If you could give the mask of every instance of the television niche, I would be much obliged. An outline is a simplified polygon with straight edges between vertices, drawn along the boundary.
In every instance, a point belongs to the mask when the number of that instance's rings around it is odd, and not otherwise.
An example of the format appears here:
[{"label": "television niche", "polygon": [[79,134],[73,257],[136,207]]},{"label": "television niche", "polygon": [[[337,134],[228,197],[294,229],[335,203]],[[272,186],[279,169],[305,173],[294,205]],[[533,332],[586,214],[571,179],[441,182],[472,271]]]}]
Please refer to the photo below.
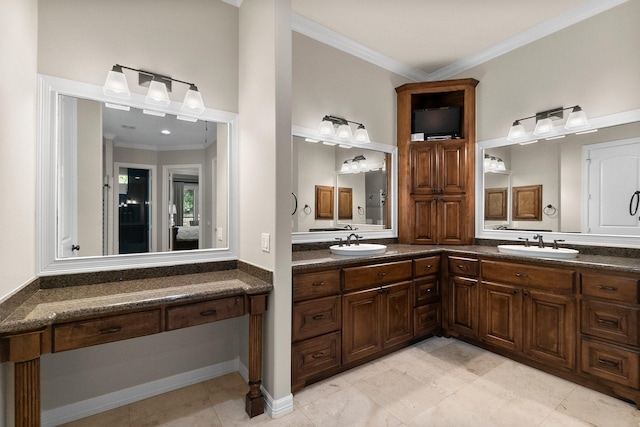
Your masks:
[{"label": "television niche", "polygon": [[431,108],[414,110],[412,116],[412,140],[438,140],[459,138],[461,131],[461,107],[456,106],[451,107]]}]

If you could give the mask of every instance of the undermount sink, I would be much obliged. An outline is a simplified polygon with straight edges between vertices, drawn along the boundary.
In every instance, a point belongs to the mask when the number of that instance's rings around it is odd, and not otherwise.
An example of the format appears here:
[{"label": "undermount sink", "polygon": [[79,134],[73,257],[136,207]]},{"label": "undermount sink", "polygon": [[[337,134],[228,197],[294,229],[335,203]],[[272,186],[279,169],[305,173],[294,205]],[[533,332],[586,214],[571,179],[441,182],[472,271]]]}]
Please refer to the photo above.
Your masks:
[{"label": "undermount sink", "polygon": [[351,255],[355,256],[362,255],[370,255],[384,253],[387,247],[386,245],[378,244],[371,244],[361,243],[359,244],[352,244],[349,246],[344,245],[342,246],[336,245],[330,246],[330,250],[333,254],[342,255]]},{"label": "undermount sink", "polygon": [[523,256],[544,258],[565,259],[571,259],[576,257],[579,251],[574,249],[564,248],[553,249],[552,247],[546,247],[542,248],[535,246],[531,246],[527,247],[522,245],[498,245],[498,252],[507,254]]}]

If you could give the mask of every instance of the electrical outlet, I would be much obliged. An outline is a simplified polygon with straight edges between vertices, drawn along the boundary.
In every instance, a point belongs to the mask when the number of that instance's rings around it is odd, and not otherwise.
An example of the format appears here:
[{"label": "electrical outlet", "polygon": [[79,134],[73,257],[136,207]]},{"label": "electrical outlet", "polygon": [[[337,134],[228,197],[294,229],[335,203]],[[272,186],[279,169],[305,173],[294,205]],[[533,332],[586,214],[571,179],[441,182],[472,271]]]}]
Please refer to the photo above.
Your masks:
[{"label": "electrical outlet", "polygon": [[217,240],[219,241],[223,241],[223,229],[222,227],[218,227],[217,230]]},{"label": "electrical outlet", "polygon": [[262,251],[266,252],[270,252],[270,235],[267,233],[262,233],[261,240],[261,247]]}]

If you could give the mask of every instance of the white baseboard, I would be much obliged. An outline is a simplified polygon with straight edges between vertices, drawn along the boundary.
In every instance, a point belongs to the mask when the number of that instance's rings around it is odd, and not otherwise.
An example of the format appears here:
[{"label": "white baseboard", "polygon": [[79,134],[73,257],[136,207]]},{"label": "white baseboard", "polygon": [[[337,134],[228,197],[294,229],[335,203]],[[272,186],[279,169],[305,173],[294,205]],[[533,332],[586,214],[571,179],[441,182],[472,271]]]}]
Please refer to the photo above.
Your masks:
[{"label": "white baseboard", "polygon": [[[236,358],[229,361],[187,372],[114,392],[42,412],[41,417],[41,426],[46,427],[52,427],[83,418],[161,394],[234,372],[239,372],[244,379],[248,378],[248,369]],[[279,400],[276,405],[281,405]]]},{"label": "white baseboard", "polygon": [[261,390],[264,397],[265,403],[265,410],[268,415],[272,418],[278,418],[290,413],[294,411],[293,396],[291,393],[284,397],[275,401],[272,396],[261,385]]}]

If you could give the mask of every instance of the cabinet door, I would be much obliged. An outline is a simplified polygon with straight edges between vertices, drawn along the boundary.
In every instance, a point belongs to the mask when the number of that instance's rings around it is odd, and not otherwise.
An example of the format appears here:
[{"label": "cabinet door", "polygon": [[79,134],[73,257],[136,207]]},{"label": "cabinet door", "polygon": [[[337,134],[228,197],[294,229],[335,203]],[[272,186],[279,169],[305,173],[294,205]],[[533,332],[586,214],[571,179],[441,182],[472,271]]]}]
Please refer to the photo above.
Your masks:
[{"label": "cabinet door", "polygon": [[521,291],[515,286],[481,282],[480,287],[480,339],[488,343],[510,350],[521,351],[522,347],[522,304]]},{"label": "cabinet door", "polygon": [[413,224],[412,228],[413,232],[411,236],[411,243],[420,244],[437,244],[437,201],[435,197],[429,196],[430,197],[413,198],[411,199],[414,212],[412,219]]},{"label": "cabinet door", "polygon": [[575,366],[576,329],[575,318],[576,306],[574,297],[568,296],[551,294],[544,292],[524,290],[523,294],[524,308],[524,350],[530,357],[544,363],[554,366],[562,366],[573,370]]},{"label": "cabinet door", "polygon": [[450,287],[449,326],[450,330],[469,337],[477,338],[478,334],[478,311],[477,284],[477,280],[473,279],[455,276],[450,279]]},{"label": "cabinet door", "polygon": [[457,194],[466,192],[465,182],[466,178],[466,172],[468,168],[466,162],[466,142],[447,141],[447,142],[440,143],[438,161],[438,165],[439,185],[438,190],[446,194]]},{"label": "cabinet door", "polygon": [[438,192],[437,169],[437,144],[433,143],[424,142],[420,143],[415,143],[410,146],[410,173],[411,183],[410,194],[432,194]]},{"label": "cabinet door", "polygon": [[381,318],[383,329],[383,347],[389,347],[409,340],[413,337],[412,320],[413,294],[411,285],[412,283],[408,281],[384,287],[382,290],[382,318]]},{"label": "cabinet door", "polygon": [[343,343],[342,347],[343,351],[343,363],[348,363],[370,355],[374,354],[382,349],[382,331],[380,323],[381,303],[380,305],[381,295],[377,289],[347,294],[343,296],[343,331],[342,335]]},{"label": "cabinet door", "polygon": [[437,209],[437,235],[436,239],[438,244],[452,244],[457,245],[466,243],[467,232],[466,231],[468,220],[465,209],[465,196],[438,196]]}]

